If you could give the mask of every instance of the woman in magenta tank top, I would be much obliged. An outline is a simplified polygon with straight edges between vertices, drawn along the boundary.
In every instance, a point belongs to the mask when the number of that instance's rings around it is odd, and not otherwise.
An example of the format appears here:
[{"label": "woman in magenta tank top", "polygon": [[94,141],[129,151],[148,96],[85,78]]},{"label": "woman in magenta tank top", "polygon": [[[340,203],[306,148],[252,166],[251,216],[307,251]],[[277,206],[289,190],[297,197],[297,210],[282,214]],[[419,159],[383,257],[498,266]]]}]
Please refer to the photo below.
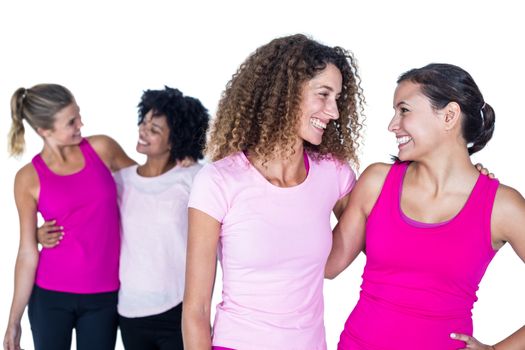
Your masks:
[{"label": "woman in magenta tank top", "polygon": [[[116,337],[117,317],[116,311],[117,291],[119,286],[118,267],[120,240],[116,188],[111,172],[134,163],[112,139],[102,135],[82,138],[80,130],[83,125],[77,104],[70,91],[60,85],[40,84],[29,89],[19,88],[11,99],[12,119],[13,123],[10,131],[10,155],[22,154],[24,146],[24,119],[44,141],[43,149],[31,162],[20,169],[15,178],[15,199],[20,219],[20,243],[15,272],[15,289],[4,342],[4,349],[19,349],[21,332],[20,322],[25,308],[29,302],[29,316],[35,349],[70,349],[72,328],[76,328],[77,349],[113,349]],[[46,221],[55,220],[62,225],[67,233],[57,248],[38,250],[36,237],[37,211]]]},{"label": "woman in magenta tank top", "polygon": [[525,349],[525,327],[494,346],[483,345],[473,337],[472,312],[479,283],[496,252],[508,241],[521,258],[525,261],[525,200],[517,191],[479,173],[471,163],[470,155],[482,149],[490,139],[494,130],[495,114],[491,106],[487,104],[471,76],[461,68],[447,64],[431,64],[422,68],[410,70],[399,78],[394,98],[394,115],[388,129],[395,134],[399,146],[398,161],[394,164],[373,164],[363,173],[350,197],[349,203],[334,233],[334,245],[326,266],[327,277],[332,278],[348,266],[364,247],[367,257],[359,301],[350,315],[341,334],[338,349],[396,350],[508,349]]}]

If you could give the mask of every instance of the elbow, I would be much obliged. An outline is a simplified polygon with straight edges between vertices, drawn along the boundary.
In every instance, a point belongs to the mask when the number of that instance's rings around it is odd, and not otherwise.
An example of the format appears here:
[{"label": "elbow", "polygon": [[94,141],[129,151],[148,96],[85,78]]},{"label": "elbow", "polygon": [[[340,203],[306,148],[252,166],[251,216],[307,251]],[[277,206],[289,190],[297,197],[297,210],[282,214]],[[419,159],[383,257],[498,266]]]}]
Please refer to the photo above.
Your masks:
[{"label": "elbow", "polygon": [[341,270],[331,267],[327,265],[325,268],[325,276],[324,274],[325,279],[332,280],[338,276],[340,274]]}]

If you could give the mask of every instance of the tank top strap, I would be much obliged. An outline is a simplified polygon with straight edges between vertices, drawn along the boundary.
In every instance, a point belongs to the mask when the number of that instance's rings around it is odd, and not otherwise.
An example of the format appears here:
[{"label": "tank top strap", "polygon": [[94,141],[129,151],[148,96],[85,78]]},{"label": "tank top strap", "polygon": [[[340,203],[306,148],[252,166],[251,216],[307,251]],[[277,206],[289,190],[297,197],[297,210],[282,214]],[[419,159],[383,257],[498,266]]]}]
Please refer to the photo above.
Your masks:
[{"label": "tank top strap", "polygon": [[480,221],[483,230],[484,240],[489,248],[489,252],[495,254],[492,248],[491,241],[491,216],[496,194],[499,186],[499,181],[496,179],[490,179],[488,176],[480,174],[478,180],[475,185],[467,202],[462,210],[461,214],[467,222],[474,221]]},{"label": "tank top strap", "polygon": [[392,164],[390,169],[385,179],[380,193],[376,203],[377,208],[376,211],[386,210],[386,212],[391,212],[397,207],[399,199],[399,195],[401,188],[405,172],[410,162],[403,162],[397,161]]},{"label": "tank top strap", "polygon": [[480,208],[483,213],[491,212],[498,186],[499,186],[499,181],[496,179],[490,179],[487,175],[480,174],[478,179],[463,209],[469,211],[473,210],[479,212]]},{"label": "tank top strap", "polygon": [[51,174],[51,172],[43,160],[40,154],[36,154],[32,159],[32,163],[39,176],[40,177]]},{"label": "tank top strap", "polygon": [[410,162],[403,162],[397,161],[393,163],[383,186],[383,191],[387,191],[391,193],[392,198],[397,206],[400,196],[400,191],[401,191],[405,174]]},{"label": "tank top strap", "polygon": [[109,171],[109,170],[105,164],[93,148],[87,139],[83,138],[83,139],[79,145],[79,147],[84,157],[86,164],[86,165],[91,164],[97,166],[97,167],[102,166]]}]

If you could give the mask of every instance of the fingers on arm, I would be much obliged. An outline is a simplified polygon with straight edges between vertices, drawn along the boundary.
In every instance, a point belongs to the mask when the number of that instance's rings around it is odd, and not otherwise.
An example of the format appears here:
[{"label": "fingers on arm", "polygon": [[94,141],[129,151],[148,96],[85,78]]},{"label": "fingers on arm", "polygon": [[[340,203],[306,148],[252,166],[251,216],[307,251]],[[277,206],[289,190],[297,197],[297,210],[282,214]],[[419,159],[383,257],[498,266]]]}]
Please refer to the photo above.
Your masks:
[{"label": "fingers on arm", "polygon": [[62,239],[64,234],[62,226],[56,225],[56,220],[49,220],[51,221],[46,221],[43,225],[38,228],[37,233],[37,237],[38,241],[43,247],[47,248],[51,248],[59,244]]}]

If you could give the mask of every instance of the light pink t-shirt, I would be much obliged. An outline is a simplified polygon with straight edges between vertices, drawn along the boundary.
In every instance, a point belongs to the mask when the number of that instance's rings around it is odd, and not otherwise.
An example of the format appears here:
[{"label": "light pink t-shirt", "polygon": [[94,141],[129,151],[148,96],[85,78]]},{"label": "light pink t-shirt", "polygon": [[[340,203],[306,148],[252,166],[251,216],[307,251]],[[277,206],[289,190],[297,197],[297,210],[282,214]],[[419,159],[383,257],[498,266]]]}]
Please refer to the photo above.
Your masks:
[{"label": "light pink t-shirt", "polygon": [[196,175],[188,206],[207,213],[222,224],[219,246],[219,258],[223,271],[223,300],[217,307],[213,335],[213,345],[237,349],[308,349],[313,350],[326,349],[324,324],[323,283],[325,263],[331,248],[332,238],[330,219],[331,212],[338,199],[349,193],[355,182],[355,175],[348,165],[332,160],[310,161],[310,168],[306,180],[298,186],[283,188],[272,185],[253,167],[243,153],[239,152],[206,166]]}]

